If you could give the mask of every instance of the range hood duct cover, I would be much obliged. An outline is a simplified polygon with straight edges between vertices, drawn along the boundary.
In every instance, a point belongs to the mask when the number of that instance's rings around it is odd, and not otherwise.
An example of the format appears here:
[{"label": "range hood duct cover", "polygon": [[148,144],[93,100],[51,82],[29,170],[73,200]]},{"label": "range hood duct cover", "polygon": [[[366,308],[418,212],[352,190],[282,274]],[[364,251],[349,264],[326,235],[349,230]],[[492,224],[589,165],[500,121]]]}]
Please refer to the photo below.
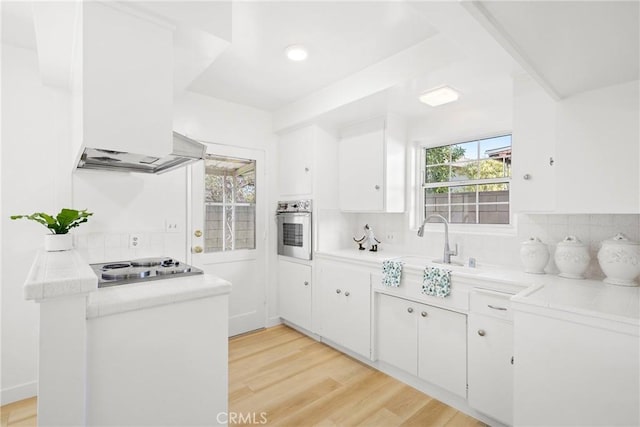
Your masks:
[{"label": "range hood duct cover", "polygon": [[110,171],[131,172],[154,174],[158,174],[166,172],[204,158],[206,151],[206,145],[173,131],[173,151],[165,157],[158,157],[118,151],[85,147],[77,167],[81,169],[89,169]]}]

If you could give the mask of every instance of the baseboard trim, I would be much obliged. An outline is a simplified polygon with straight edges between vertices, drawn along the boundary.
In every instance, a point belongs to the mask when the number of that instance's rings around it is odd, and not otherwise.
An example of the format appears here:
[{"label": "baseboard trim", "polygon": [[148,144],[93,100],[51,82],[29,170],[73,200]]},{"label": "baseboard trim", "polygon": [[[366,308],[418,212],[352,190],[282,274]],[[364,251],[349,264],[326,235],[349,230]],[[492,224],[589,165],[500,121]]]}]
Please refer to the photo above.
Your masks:
[{"label": "baseboard trim", "polygon": [[276,317],[272,317],[267,319],[265,327],[268,328],[273,327],[279,325],[283,323],[282,319],[278,316]]},{"label": "baseboard trim", "polygon": [[33,397],[37,395],[37,381],[32,381],[34,382],[27,383],[12,387],[7,388],[0,390],[0,404],[4,405],[22,400],[28,398]]}]

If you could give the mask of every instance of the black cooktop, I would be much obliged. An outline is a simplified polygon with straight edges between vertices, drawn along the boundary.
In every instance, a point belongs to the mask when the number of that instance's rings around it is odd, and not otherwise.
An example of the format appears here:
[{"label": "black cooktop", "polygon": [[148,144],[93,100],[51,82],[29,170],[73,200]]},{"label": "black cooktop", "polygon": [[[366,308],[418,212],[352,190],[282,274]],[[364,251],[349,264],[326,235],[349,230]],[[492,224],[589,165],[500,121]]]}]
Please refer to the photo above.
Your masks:
[{"label": "black cooktop", "polygon": [[134,283],[194,275],[203,274],[203,271],[199,269],[169,257],[159,257],[155,258],[146,258],[123,261],[94,264],[90,265],[98,277],[98,288]]}]

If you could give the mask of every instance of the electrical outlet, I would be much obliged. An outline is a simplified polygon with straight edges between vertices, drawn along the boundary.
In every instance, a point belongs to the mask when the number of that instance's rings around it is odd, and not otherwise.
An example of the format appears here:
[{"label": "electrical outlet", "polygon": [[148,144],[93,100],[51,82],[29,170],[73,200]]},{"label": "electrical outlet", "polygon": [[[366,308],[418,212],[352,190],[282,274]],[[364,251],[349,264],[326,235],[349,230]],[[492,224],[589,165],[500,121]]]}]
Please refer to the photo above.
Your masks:
[{"label": "electrical outlet", "polygon": [[165,220],[165,232],[168,233],[176,233],[180,232],[179,224],[177,221],[167,220],[169,219]]},{"label": "electrical outlet", "polygon": [[133,249],[137,248],[141,246],[143,241],[142,236],[143,235],[137,234],[130,234],[129,237],[129,249]]},{"label": "electrical outlet", "polygon": [[397,234],[397,232],[387,232],[385,236],[385,240],[389,243],[392,243],[396,241],[398,237]]}]

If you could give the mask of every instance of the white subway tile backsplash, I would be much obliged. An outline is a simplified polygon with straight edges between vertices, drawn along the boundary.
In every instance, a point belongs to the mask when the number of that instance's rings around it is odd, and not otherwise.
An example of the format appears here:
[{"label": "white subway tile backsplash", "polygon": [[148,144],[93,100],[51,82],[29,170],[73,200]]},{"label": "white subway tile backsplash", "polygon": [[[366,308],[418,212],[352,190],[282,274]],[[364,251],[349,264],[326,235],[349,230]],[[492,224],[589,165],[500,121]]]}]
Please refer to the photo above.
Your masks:
[{"label": "white subway tile backsplash", "polygon": [[[557,274],[558,270],[553,261],[556,244],[569,235],[574,235],[589,246],[591,262],[586,274],[588,278],[600,279],[604,277],[597,260],[597,253],[603,240],[613,237],[616,233],[621,232],[634,241],[640,241],[640,215],[584,214],[518,214],[516,218],[517,235],[496,235],[473,233],[451,233],[450,244],[459,243],[460,254],[457,260],[463,260],[473,256],[481,264],[501,265],[512,268],[522,268],[519,253],[521,243],[530,237],[539,237],[549,248],[551,259],[546,270],[549,274]],[[340,232],[349,238],[344,240],[346,247],[351,247],[351,237],[363,235],[362,228],[365,223],[370,224],[378,236],[384,236],[386,232],[398,232],[403,236],[391,245],[382,243],[381,247],[398,252],[415,253],[437,258],[442,254],[444,234],[441,230],[426,230],[424,238],[417,237],[414,230],[409,230],[407,216],[395,214],[342,214],[344,218]]]},{"label": "white subway tile backsplash", "polygon": [[104,234],[102,233],[91,233],[87,235],[88,241],[88,248],[91,249],[104,249],[105,243]]}]

